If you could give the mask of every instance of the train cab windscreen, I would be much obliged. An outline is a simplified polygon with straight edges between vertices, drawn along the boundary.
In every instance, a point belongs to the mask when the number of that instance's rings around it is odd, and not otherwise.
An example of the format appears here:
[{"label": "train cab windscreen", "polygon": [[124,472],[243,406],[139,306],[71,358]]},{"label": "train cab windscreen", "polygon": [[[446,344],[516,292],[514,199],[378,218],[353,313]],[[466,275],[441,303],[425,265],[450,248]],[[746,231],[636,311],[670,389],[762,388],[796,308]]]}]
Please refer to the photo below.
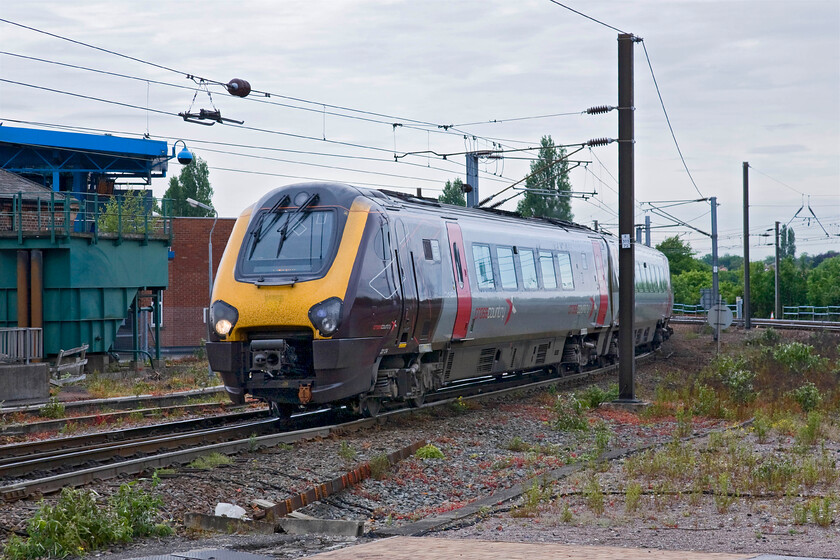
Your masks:
[{"label": "train cab windscreen", "polygon": [[307,206],[296,209],[285,211],[269,211],[259,216],[246,235],[250,238],[243,245],[239,261],[239,275],[247,277],[296,277],[309,279],[323,275],[334,254],[334,245],[336,241],[336,216],[334,210],[317,210]]}]

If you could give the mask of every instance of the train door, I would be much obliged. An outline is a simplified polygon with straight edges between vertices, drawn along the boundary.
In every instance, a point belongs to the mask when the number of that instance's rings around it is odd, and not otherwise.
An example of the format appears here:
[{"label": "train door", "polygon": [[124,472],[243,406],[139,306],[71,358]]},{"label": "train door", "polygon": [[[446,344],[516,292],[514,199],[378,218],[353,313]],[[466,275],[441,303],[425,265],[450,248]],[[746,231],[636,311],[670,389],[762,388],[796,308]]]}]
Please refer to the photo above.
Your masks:
[{"label": "train door", "polygon": [[400,286],[400,292],[402,301],[398,341],[399,348],[405,348],[413,338],[416,325],[418,299],[415,272],[415,267],[413,253],[410,249],[408,236],[406,228],[402,220],[398,219],[395,224],[396,242],[394,250],[396,268]]},{"label": "train door", "polygon": [[605,262],[607,255],[604,250],[606,248],[601,240],[597,240],[593,239],[592,242],[596,276],[599,294],[597,303],[598,309],[595,318],[595,326],[604,326],[609,305],[609,299],[608,295],[609,285],[607,277],[607,268]]},{"label": "train door", "polygon": [[457,299],[457,309],[455,322],[453,327],[452,340],[460,340],[466,338],[472,309],[471,294],[469,282],[465,248],[460,227],[457,223],[447,222],[447,230],[453,267]]}]

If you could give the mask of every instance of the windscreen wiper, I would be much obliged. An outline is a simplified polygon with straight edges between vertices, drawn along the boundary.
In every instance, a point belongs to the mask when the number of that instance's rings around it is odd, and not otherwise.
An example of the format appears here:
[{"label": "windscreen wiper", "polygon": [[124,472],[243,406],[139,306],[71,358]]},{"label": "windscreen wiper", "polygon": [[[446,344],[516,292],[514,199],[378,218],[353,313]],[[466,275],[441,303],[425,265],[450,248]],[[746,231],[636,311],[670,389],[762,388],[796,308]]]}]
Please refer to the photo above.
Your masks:
[{"label": "windscreen wiper", "polygon": [[[276,254],[276,258],[278,257],[289,234],[289,232],[294,230],[305,218],[311,210],[310,207],[316,205],[319,199],[319,194],[313,194],[308,199],[289,215],[284,225],[277,230],[280,234],[280,238],[278,244]],[[296,218],[299,218],[294,222],[294,227],[290,227],[291,222]]]},{"label": "windscreen wiper", "polygon": [[[258,243],[266,231],[270,229],[279,219],[281,215],[280,207],[289,203],[290,199],[289,195],[286,195],[277,201],[268,212],[261,214],[257,222],[251,232],[253,238],[248,259],[252,258],[253,254]],[[270,222],[266,225],[264,224],[266,215],[271,215]]]}]

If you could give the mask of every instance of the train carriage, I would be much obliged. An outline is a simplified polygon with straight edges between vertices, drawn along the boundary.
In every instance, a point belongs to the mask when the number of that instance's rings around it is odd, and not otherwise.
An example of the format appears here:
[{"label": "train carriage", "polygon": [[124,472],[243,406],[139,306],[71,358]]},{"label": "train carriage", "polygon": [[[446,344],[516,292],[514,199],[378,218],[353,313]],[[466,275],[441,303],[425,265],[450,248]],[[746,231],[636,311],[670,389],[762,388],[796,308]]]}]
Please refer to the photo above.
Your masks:
[{"label": "train carriage", "polygon": [[[572,370],[617,359],[617,249],[613,238],[574,224],[550,220],[521,218],[510,213],[450,206],[422,198],[331,183],[304,183],[276,189],[244,211],[237,221],[219,267],[213,290],[208,355],[212,369],[220,374],[233,401],[241,401],[247,393],[267,401],[280,416],[307,406],[335,403],[357,405],[364,413],[375,414],[384,400],[402,400],[418,405],[426,394],[457,380],[539,369]],[[637,246],[637,294],[635,331],[637,345],[658,344],[668,336],[672,299],[666,258],[657,251]]]}]

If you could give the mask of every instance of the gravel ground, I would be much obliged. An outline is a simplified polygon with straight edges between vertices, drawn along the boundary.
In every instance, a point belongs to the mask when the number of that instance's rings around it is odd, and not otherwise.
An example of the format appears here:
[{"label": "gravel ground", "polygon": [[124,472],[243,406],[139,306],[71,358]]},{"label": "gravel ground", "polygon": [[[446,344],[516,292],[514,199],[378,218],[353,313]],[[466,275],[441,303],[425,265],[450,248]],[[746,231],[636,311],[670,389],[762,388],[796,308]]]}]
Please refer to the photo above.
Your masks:
[{"label": "gravel ground", "polygon": [[[593,475],[582,462],[598,445],[598,430],[571,432],[553,428],[555,394],[534,392],[424,412],[368,431],[243,454],[230,466],[207,471],[180,470],[176,476],[163,479],[155,491],[164,496],[164,517],[173,520],[178,535],[162,541],[149,540],[96,554],[103,559],[129,558],[197,548],[231,548],[284,558],[298,558],[339,547],[355,544],[421,520],[456,511],[469,504],[534,480],[543,480],[529,495],[543,498],[529,510],[527,497],[497,505],[493,504],[432,534],[439,537],[728,552],[749,552],[840,558],[840,516],[834,507],[835,522],[827,526],[794,524],[793,505],[807,502],[807,497],[735,497],[723,512],[713,496],[683,488],[644,488],[636,511],[626,511],[624,458],[618,458],[597,470],[598,484],[604,498],[603,512],[594,512],[585,490]],[[359,539],[309,536],[214,536],[186,531],[180,523],[186,511],[212,513],[217,502],[231,502],[250,510],[254,498],[277,501],[337,476],[382,453],[391,452],[424,438],[441,450],[445,459],[406,459],[379,480],[371,479],[301,511],[315,517],[365,520],[366,536]],[[693,328],[681,327],[673,341],[666,344],[660,359],[637,366],[637,394],[643,398],[652,397],[655,388],[670,378],[696,372],[714,351],[714,345],[704,337],[686,336]],[[621,451],[645,445],[663,446],[672,441],[679,424],[672,415],[641,421],[637,415],[609,407],[587,412],[588,424],[606,426],[611,450]],[[0,507],[0,527],[20,530],[37,505],[25,500]],[[709,432],[729,429],[733,423],[694,417],[691,444],[702,448],[709,445]],[[791,437],[775,436],[762,445],[747,437],[758,454],[769,454],[794,444]],[[840,495],[840,482],[809,489],[807,495]],[[550,483],[548,474],[572,463],[582,470]],[[840,444],[836,435],[824,445],[827,456],[840,464]],[[103,496],[112,493],[120,483],[113,481],[90,486]],[[726,335],[725,344],[738,344],[737,335]]]}]

